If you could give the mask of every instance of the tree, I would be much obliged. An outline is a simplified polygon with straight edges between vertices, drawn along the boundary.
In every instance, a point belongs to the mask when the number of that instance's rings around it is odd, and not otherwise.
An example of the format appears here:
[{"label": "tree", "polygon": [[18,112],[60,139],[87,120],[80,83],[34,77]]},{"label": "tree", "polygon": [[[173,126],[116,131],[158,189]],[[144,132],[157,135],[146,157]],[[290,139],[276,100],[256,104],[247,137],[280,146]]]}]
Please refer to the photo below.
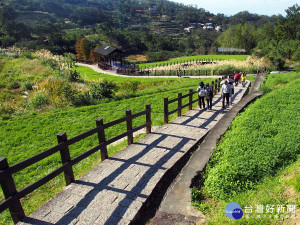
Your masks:
[{"label": "tree", "polygon": [[89,55],[91,50],[90,48],[90,44],[88,40],[87,39],[83,37],[84,38],[81,38],[76,41],[75,48],[77,59],[82,60],[87,60],[89,59]]},{"label": "tree", "polygon": [[286,11],[287,15],[285,18],[283,17],[280,18],[280,23],[275,29],[275,34],[278,40],[291,39],[300,39],[300,22],[299,24],[300,18],[300,7],[296,4],[291,7],[289,7]]},{"label": "tree", "polygon": [[10,46],[14,44],[23,38],[28,38],[30,37],[29,33],[27,29],[23,23],[17,21],[17,15],[15,11],[9,6],[3,5],[5,6],[0,7],[0,45],[6,46]]}]

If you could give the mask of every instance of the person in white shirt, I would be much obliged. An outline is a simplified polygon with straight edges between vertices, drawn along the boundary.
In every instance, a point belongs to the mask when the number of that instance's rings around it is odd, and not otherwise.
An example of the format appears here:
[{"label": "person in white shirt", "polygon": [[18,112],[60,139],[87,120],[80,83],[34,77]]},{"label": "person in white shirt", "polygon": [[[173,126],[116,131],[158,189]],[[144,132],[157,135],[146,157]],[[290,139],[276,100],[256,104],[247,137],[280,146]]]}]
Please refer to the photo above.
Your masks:
[{"label": "person in white shirt", "polygon": [[200,82],[199,85],[198,89],[197,87],[198,97],[198,104],[200,109],[201,109],[201,105],[203,105],[203,109],[205,109],[205,103],[204,98],[205,100],[206,92],[205,87],[203,82]]},{"label": "person in white shirt", "polygon": [[229,106],[229,98],[231,87],[227,80],[224,81],[226,82],[222,85],[221,92],[221,96],[223,97],[222,104],[222,109],[226,108],[225,107],[225,97],[226,99],[226,103],[227,103],[226,105]]}]

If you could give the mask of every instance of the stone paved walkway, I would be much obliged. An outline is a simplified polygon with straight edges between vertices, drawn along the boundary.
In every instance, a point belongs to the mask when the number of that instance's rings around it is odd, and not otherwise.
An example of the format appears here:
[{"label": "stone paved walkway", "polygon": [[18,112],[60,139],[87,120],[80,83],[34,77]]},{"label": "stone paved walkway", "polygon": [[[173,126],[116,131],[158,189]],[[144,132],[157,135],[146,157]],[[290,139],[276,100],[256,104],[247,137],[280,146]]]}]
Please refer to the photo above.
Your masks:
[{"label": "stone paved walkway", "polygon": [[[74,224],[78,225],[89,224],[93,225],[100,224],[110,225],[121,224],[138,224],[143,218],[148,209],[152,207],[149,199],[160,192],[161,181],[168,178],[172,169],[177,166],[180,160],[190,154],[191,149],[196,146],[199,142],[207,133],[226,113],[232,106],[225,110],[221,110],[222,103],[220,93],[214,97],[213,110],[199,110],[199,108],[192,110],[168,124],[159,128],[141,140],[127,147],[127,148],[104,161],[70,185],[64,188],[64,190],[25,219],[19,224],[39,224],[43,225],[58,224]],[[234,105],[242,98],[250,82],[247,82],[245,87],[239,86],[235,88]]]},{"label": "stone paved walkway", "polygon": [[263,94],[263,93],[257,89],[259,88],[264,79],[263,75],[258,75],[249,94],[232,107],[230,111],[218,121],[218,123],[213,127],[186,164],[169,188],[162,201],[158,210],[157,211],[155,216],[152,220],[151,225],[184,225],[204,224],[206,217],[201,211],[197,210],[192,206],[191,193],[191,188],[194,184],[193,181],[199,172],[203,171],[215,149],[218,142],[228,129],[237,114],[241,112],[247,105]]}]

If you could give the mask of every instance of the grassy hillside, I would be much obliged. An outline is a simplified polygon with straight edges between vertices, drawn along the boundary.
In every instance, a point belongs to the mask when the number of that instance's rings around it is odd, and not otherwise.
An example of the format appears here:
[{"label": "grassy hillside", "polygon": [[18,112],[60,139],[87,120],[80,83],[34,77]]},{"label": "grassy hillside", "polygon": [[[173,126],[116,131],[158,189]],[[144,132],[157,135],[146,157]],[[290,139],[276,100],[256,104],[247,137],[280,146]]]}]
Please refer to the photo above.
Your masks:
[{"label": "grassy hillside", "polygon": [[[125,110],[130,109],[135,113],[145,110],[145,104],[151,104],[152,112],[152,126],[163,124],[163,97],[176,98],[178,92],[187,93],[190,88],[196,89],[199,80],[195,79],[131,79],[134,81],[140,81],[141,90],[137,91],[134,98],[123,98],[113,100],[96,105],[82,107],[78,108],[70,107],[58,109],[46,112],[41,112],[16,116],[4,121],[0,121],[0,156],[8,159],[9,165],[17,163],[47,149],[57,144],[56,135],[60,132],[67,132],[68,139],[95,127],[97,118],[103,118],[105,123],[118,119],[125,116]],[[54,155],[14,175],[18,190],[36,181],[61,165],[59,153]],[[64,185],[64,180],[63,176],[59,176],[28,196],[22,200],[25,211],[27,215],[32,212],[54,195],[60,191]],[[95,73],[91,69],[84,67],[76,67],[82,75],[83,79],[92,82],[104,78],[108,80],[113,81],[120,85],[128,81],[128,78],[117,77]],[[95,135],[70,147],[71,157],[73,158],[88,150],[99,143],[96,135]],[[92,168],[101,161],[99,152],[74,166],[75,176],[78,177]],[[106,130],[106,138],[108,139],[124,132],[127,124],[123,123],[110,129]],[[9,213],[6,211],[0,215],[0,221],[5,224],[11,222]],[[111,155],[127,146],[123,143],[121,145],[108,150]],[[133,127],[143,124],[145,120],[144,116],[134,120]],[[213,79],[203,79],[204,82],[209,82]],[[170,108],[170,111],[176,107],[174,103]],[[174,119],[174,115],[170,119]],[[0,199],[4,199],[2,195]]]},{"label": "grassy hillside", "polygon": [[[282,181],[282,169],[298,160],[298,162],[292,167],[299,171],[300,138],[299,125],[299,95],[300,75],[298,71],[286,74],[279,74],[269,75],[263,85],[263,89],[270,92],[253,103],[240,115],[233,122],[229,131],[227,131],[215,150],[205,172],[201,174],[202,177],[200,182],[203,186],[194,189],[192,194],[194,201],[194,206],[207,213],[208,217],[211,219],[210,224],[218,224],[222,221],[226,221],[230,224],[274,224],[281,215],[275,212],[271,215],[273,218],[258,218],[256,212],[255,218],[249,219],[243,217],[243,219],[234,221],[227,218],[224,213],[225,205],[230,202],[236,202],[240,204],[244,212],[245,207],[252,205],[254,210],[255,205],[287,205],[292,204],[297,205],[294,199],[286,195],[286,191],[285,182]],[[299,175],[291,173],[291,177],[284,172],[288,178],[288,183],[293,184],[296,191],[295,198],[299,200]],[[285,171],[291,171],[289,168]]]},{"label": "grassy hillside", "polygon": [[[149,95],[159,92],[159,93],[174,90],[179,90],[182,88],[195,88],[200,81],[193,79],[166,79],[158,78],[154,79],[118,77],[98,73],[87,67],[80,66],[64,69],[65,66],[69,59],[52,55],[48,52],[44,52],[37,56],[30,56],[33,58],[19,57],[21,58],[4,57],[0,58],[0,78],[2,81],[0,84],[0,113],[1,119],[9,119],[16,116],[32,114],[42,114],[66,110],[81,106],[91,105],[134,97]],[[116,89],[109,98],[96,99],[90,94],[92,89],[104,80],[116,84]]]}]

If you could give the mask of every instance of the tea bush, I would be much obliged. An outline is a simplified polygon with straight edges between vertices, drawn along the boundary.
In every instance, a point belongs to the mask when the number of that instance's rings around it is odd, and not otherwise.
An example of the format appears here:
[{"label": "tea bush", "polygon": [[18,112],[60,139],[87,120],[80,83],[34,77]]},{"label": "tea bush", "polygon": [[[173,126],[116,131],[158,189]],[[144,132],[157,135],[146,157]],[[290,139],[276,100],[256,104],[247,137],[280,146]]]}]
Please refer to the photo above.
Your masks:
[{"label": "tea bush", "polygon": [[221,144],[217,147],[213,156],[208,166],[206,175],[205,186],[209,194],[215,198],[225,200],[238,193],[252,188],[266,176],[271,175],[275,175],[278,170],[296,160],[300,152],[299,106],[299,99],[300,91],[299,89],[300,81],[299,79],[268,94],[253,104],[241,115],[234,120],[229,131],[225,134]]}]

